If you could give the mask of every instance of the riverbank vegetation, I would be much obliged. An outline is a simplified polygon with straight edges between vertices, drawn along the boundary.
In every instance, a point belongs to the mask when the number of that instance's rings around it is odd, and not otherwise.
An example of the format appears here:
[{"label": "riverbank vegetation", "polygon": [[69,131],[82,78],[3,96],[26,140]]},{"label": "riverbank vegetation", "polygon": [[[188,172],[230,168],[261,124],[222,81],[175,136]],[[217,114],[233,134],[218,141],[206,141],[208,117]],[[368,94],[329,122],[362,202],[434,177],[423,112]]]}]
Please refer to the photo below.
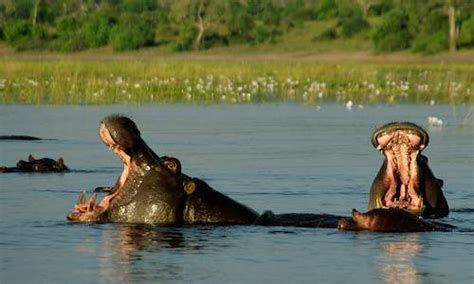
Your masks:
[{"label": "riverbank vegetation", "polygon": [[0,60],[0,103],[7,104],[23,103],[28,104],[106,104],[129,103],[143,104],[154,103],[196,103],[200,104],[223,103],[271,103],[288,102],[315,105],[323,103],[345,103],[349,101],[359,105],[376,104],[418,103],[423,104],[460,104],[473,105],[472,92],[474,88],[474,66],[469,64],[452,64],[444,65],[422,64],[343,64],[329,63],[317,64],[301,61],[241,61],[165,60],[143,61],[114,60],[106,61],[71,60],[53,61],[15,60]]},{"label": "riverbank vegetation", "polygon": [[[382,0],[183,0],[176,1],[168,0],[4,0],[0,4],[0,39],[17,50],[49,50],[61,52],[74,52],[108,46],[117,51],[122,51],[153,47],[170,53],[194,50],[211,50],[218,48],[238,47],[259,49],[262,45],[290,46],[298,48],[302,45],[307,46],[307,50],[316,50],[328,46],[332,49],[347,49],[346,42],[354,50],[372,50],[376,52],[389,52],[404,50],[431,55],[446,50],[468,49],[474,47],[474,2],[470,0],[440,0],[418,1]],[[305,34],[296,42],[290,42],[299,34]],[[331,44],[343,40],[341,44]]]}]

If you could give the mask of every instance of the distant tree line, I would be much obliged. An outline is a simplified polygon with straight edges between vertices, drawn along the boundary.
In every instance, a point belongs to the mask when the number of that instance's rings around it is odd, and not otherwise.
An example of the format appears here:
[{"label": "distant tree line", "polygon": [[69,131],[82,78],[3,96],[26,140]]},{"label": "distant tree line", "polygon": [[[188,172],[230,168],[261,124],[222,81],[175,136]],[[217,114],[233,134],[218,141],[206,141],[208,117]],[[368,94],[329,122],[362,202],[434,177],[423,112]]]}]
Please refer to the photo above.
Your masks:
[{"label": "distant tree line", "polygon": [[77,51],[111,45],[117,51],[131,50],[149,46],[166,45],[177,51],[209,49],[214,46],[225,46],[239,44],[257,44],[265,42],[276,42],[292,29],[300,28],[305,21],[324,21],[334,19],[335,24],[313,38],[322,41],[340,38],[349,38],[363,31],[369,34],[376,51],[387,52],[409,49],[415,52],[432,53],[448,50],[454,51],[461,47],[474,47],[474,0],[428,0],[424,1],[410,0],[0,0],[0,39],[18,50],[37,49],[48,49],[65,52]]}]

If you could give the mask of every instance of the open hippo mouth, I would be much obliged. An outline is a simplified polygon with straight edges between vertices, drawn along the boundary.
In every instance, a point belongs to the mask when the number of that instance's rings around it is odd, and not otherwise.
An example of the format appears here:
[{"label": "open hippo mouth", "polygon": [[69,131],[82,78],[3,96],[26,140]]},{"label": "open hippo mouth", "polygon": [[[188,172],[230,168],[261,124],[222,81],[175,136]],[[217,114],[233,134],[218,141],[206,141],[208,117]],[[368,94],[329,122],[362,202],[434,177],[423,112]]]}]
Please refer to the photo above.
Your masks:
[{"label": "open hippo mouth", "polygon": [[372,136],[372,145],[383,153],[386,159],[385,164],[385,173],[383,183],[383,195],[375,201],[378,208],[401,208],[416,212],[423,210],[424,204],[419,182],[420,178],[420,174],[417,163],[417,159],[420,159],[419,154],[429,143],[429,137],[425,130],[415,124],[408,122],[397,122],[384,125],[375,131]]},{"label": "open hippo mouth", "polygon": [[124,186],[126,182],[130,177],[130,174],[136,166],[132,161],[131,157],[122,146],[119,145],[113,138],[111,133],[104,122],[102,122],[99,131],[99,136],[103,143],[111,150],[122,160],[124,168],[116,184],[108,195],[105,196],[99,203],[95,204],[97,196],[97,193],[93,193],[91,197],[87,201],[85,197],[85,192],[81,193],[73,211],[67,215],[67,219],[71,221],[86,222],[95,222],[101,220],[100,216],[103,213],[114,204],[119,203],[125,194]]}]

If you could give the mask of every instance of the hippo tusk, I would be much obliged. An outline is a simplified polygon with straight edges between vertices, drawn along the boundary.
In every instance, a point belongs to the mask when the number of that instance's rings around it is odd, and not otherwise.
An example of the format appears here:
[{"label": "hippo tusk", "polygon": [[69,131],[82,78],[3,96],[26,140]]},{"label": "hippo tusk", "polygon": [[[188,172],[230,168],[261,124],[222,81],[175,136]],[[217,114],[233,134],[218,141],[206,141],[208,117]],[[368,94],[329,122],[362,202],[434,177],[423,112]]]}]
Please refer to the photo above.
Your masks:
[{"label": "hippo tusk", "polygon": [[85,196],[86,192],[84,191],[83,190],[81,194],[80,194],[76,204],[79,205],[84,203],[85,201]]},{"label": "hippo tusk", "polygon": [[87,203],[86,211],[87,209],[87,211],[91,211],[94,207],[96,201],[97,195],[97,193],[93,193],[89,199]]}]

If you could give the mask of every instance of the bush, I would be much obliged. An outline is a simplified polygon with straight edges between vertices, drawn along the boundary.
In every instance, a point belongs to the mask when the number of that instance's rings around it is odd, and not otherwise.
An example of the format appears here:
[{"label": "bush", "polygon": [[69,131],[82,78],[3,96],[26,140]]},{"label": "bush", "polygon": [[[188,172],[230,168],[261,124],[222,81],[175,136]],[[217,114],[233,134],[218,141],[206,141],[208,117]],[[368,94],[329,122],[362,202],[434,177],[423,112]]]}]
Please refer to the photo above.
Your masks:
[{"label": "bush", "polygon": [[84,22],[80,28],[79,33],[85,41],[88,48],[96,48],[107,44],[109,37],[111,26],[110,20],[106,17],[92,17]]},{"label": "bush", "polygon": [[57,19],[55,24],[57,37],[50,45],[51,49],[62,52],[70,52],[79,51],[87,48],[86,39],[79,32],[81,25],[78,19],[71,17],[66,16]]},{"label": "bush", "polygon": [[346,17],[341,19],[340,24],[341,30],[341,34],[345,37],[351,37],[361,31],[365,29],[369,28],[369,24],[363,17],[361,13],[355,13],[348,17]]},{"label": "bush", "polygon": [[401,10],[397,9],[391,11],[383,16],[381,23],[375,27],[372,35],[372,39],[374,43],[376,50],[386,52],[401,50],[405,49],[409,47],[412,40],[412,36],[408,29],[408,23],[409,17]]},{"label": "bush", "polygon": [[17,50],[25,50],[29,49],[40,48],[44,46],[47,38],[47,34],[45,28],[40,25],[32,26],[29,21],[23,20],[17,20],[19,21],[10,22],[5,26],[4,34],[6,41]]},{"label": "bush", "polygon": [[338,8],[337,4],[335,0],[321,0],[316,8],[315,15],[316,13],[316,19],[320,20],[324,20],[336,17],[338,14]]},{"label": "bush", "polygon": [[138,49],[145,46],[151,46],[154,42],[154,26],[141,19],[137,19],[133,20],[129,20],[124,23],[120,23],[111,30],[111,43],[114,50],[121,51]]},{"label": "bush", "polygon": [[474,15],[468,19],[462,22],[460,30],[459,39],[459,44],[462,46],[474,46]]},{"label": "bush", "polygon": [[332,40],[337,38],[337,32],[335,27],[330,27],[322,32],[311,40],[316,41]]},{"label": "bush", "polygon": [[179,51],[184,51],[191,50],[193,46],[197,32],[196,26],[192,25],[182,25],[179,30],[175,42],[174,50]]},{"label": "bush", "polygon": [[449,40],[448,36],[447,31],[440,31],[430,35],[417,38],[413,43],[411,49],[414,52],[420,52],[426,54],[434,54],[442,51],[447,49],[449,45]]}]

